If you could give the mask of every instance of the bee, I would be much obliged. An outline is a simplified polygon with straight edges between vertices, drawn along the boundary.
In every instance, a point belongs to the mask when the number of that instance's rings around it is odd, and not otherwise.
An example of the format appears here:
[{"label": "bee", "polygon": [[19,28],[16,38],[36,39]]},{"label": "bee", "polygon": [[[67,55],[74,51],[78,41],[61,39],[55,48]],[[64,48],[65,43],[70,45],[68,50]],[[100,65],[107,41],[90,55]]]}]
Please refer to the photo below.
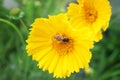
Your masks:
[{"label": "bee", "polygon": [[69,42],[69,39],[65,37],[55,36],[54,38],[59,41],[65,42]]}]

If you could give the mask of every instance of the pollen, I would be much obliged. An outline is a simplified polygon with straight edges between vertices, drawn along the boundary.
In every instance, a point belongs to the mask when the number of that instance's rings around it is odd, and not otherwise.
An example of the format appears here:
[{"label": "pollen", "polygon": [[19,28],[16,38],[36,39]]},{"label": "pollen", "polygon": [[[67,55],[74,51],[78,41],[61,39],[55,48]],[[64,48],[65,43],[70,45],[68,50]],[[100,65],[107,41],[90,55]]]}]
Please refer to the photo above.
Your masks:
[{"label": "pollen", "polygon": [[59,55],[63,56],[61,55],[66,55],[71,52],[72,52],[73,48],[73,40],[71,38],[64,34],[56,34],[53,38],[53,45],[54,49],[59,53]]},{"label": "pollen", "polygon": [[96,8],[84,6],[83,10],[84,8],[83,12],[84,11],[85,20],[89,23],[94,23],[96,21],[97,17],[97,15],[98,15],[96,10],[94,9]]}]

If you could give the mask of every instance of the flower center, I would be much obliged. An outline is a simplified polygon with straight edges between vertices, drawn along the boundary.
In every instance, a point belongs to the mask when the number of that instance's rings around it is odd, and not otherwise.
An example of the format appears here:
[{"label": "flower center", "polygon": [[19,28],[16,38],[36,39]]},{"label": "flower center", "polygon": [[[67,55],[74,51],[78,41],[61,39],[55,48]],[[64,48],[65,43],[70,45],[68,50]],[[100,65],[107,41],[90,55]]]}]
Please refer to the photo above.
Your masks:
[{"label": "flower center", "polygon": [[60,55],[65,55],[69,53],[73,50],[73,40],[65,35],[66,34],[56,34],[53,38],[53,47],[59,54]]},{"label": "flower center", "polygon": [[97,17],[97,12],[94,8],[89,6],[90,7],[87,6],[82,7],[84,8],[85,20],[90,23],[94,23],[96,21]]}]

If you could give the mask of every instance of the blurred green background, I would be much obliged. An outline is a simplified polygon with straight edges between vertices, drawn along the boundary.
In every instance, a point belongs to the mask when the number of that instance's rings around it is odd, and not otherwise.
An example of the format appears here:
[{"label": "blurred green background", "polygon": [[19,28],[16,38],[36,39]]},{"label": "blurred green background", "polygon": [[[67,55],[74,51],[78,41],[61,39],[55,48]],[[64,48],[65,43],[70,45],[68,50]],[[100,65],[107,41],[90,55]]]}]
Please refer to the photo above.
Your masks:
[{"label": "blurred green background", "polygon": [[67,7],[70,2],[75,2],[75,0],[0,0],[0,80],[120,80],[120,0],[110,0],[112,7],[113,15],[112,15],[109,27],[106,32],[103,33],[104,35],[103,39],[98,43],[95,44],[95,48],[93,49],[92,50],[93,56],[90,65],[90,69],[86,71],[82,70],[78,73],[76,73],[72,74],[69,78],[63,79],[56,79],[52,77],[52,74],[48,74],[48,71],[44,72],[39,69],[36,62],[32,60],[30,56],[28,57],[26,52],[25,49],[26,44],[25,41],[27,39],[28,35],[28,30],[31,24],[34,20],[35,18],[40,17],[46,17],[49,15],[53,15],[57,14],[61,12],[65,12]]}]

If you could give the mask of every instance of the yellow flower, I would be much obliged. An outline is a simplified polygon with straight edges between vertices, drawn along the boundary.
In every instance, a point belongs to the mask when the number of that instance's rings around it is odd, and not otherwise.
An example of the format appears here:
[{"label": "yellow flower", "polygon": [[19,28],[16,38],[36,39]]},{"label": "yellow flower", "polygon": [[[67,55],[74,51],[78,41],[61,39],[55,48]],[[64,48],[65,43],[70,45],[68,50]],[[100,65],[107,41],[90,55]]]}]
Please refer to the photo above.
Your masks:
[{"label": "yellow flower", "polygon": [[105,31],[107,28],[108,27],[111,14],[111,7],[108,0],[78,0],[78,4],[72,3],[69,5],[68,9],[68,13],[67,13],[70,18],[70,20],[73,26],[76,26],[77,24],[77,28],[82,27],[86,27],[90,28],[90,29],[93,33],[94,36],[95,34],[95,41],[99,41],[102,37],[101,30],[102,29]]},{"label": "yellow flower", "polygon": [[37,61],[38,63],[39,69],[40,67],[43,71],[48,70],[49,73],[53,73],[54,77],[59,78],[63,78],[68,77],[74,72],[79,72],[79,69],[82,68],[88,68],[91,57],[91,53],[89,49],[93,47],[93,41],[91,37],[89,32],[85,32],[87,31],[83,28],[82,27],[79,31],[72,28],[71,24],[68,21],[68,19],[66,15],[64,14],[60,14],[56,16],[49,16],[49,18],[48,19],[44,18],[40,18],[36,19],[34,23],[32,25],[31,31],[27,41],[28,44],[26,48],[28,53],[28,55],[32,55],[32,59]]},{"label": "yellow flower", "polygon": [[85,69],[85,74],[88,75],[92,74],[94,71],[91,67]]}]

